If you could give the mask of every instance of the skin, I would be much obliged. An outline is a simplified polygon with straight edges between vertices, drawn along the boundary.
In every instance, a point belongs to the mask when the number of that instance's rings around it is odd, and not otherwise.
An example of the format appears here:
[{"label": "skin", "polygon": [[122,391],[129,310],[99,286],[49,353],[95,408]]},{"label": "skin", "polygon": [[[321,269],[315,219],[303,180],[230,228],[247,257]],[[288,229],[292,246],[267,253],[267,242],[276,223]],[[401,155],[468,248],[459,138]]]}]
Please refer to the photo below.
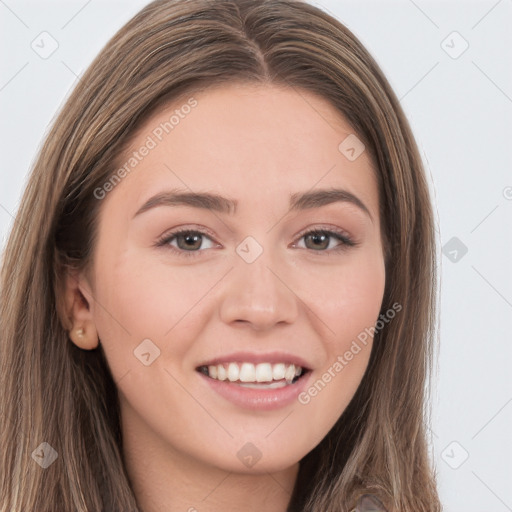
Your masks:
[{"label": "skin", "polygon": [[[285,512],[302,457],[312,450],[335,424],[353,396],[367,368],[372,339],[308,404],[295,403],[274,411],[256,411],[237,407],[207,387],[195,368],[207,359],[239,350],[256,352],[287,351],[305,358],[312,370],[310,384],[321,378],[365,328],[376,325],[386,283],[381,239],[377,182],[367,151],[352,162],[338,150],[339,143],[355,131],[328,102],[308,92],[268,85],[230,84],[196,94],[197,106],[102,200],[98,239],[89,280],[84,272],[68,276],[67,299],[77,329],[85,329],[83,337],[71,332],[72,341],[84,350],[95,348],[100,338],[119,392],[126,464],[138,501],[145,512],[235,510]],[[196,192],[211,191],[238,200],[234,216],[185,206],[160,206],[133,217],[144,202],[158,192],[177,187]],[[342,188],[356,195],[367,207],[372,218],[352,203],[340,202],[288,214],[289,194],[331,187]],[[195,256],[187,258],[167,247],[154,247],[159,237],[178,227],[212,231],[195,245]],[[135,135],[130,149],[118,162],[124,162],[183,102],[157,112]],[[339,228],[359,244],[336,252],[340,242],[331,236],[324,245],[300,234],[313,229]],[[263,253],[249,265],[234,250],[249,235],[261,245]],[[147,367],[133,354],[143,339],[151,339],[161,354]],[[263,456],[252,468],[242,464],[236,454],[248,441],[255,445]],[[169,244],[177,251],[186,251],[176,238]]]}]

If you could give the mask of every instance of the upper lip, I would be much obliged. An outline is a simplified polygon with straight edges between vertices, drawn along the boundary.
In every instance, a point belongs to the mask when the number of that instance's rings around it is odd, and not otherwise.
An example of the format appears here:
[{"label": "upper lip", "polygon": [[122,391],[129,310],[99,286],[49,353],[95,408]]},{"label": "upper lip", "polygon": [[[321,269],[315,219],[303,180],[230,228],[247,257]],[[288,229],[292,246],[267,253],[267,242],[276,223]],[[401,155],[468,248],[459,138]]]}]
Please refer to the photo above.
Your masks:
[{"label": "upper lip", "polygon": [[262,353],[246,352],[241,351],[215,357],[204,362],[197,366],[197,368],[204,366],[216,365],[233,362],[247,362],[255,364],[262,363],[269,363],[273,364],[282,363],[294,364],[295,366],[299,366],[307,370],[311,369],[310,365],[301,357],[285,352],[278,352],[278,351]]}]

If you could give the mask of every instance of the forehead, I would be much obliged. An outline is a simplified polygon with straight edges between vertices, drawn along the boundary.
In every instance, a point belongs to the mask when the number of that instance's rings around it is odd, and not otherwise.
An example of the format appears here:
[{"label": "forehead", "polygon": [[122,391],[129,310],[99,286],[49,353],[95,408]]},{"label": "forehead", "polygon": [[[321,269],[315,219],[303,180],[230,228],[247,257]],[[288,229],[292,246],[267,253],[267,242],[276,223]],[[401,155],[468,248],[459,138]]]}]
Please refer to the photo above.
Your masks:
[{"label": "forehead", "polygon": [[343,145],[345,140],[358,140],[352,128],[342,115],[325,99],[302,89],[265,84],[242,84],[232,83],[186,95],[159,109],[137,130],[128,149],[117,162],[118,167],[125,166],[129,171],[129,177],[118,186],[119,192],[135,194],[139,199],[158,192],[165,186],[187,188],[192,191],[207,190],[221,192],[243,200],[280,199],[283,195],[318,187],[342,186],[351,192],[364,196],[369,203],[378,201],[374,169],[366,150],[354,159],[348,158]]}]

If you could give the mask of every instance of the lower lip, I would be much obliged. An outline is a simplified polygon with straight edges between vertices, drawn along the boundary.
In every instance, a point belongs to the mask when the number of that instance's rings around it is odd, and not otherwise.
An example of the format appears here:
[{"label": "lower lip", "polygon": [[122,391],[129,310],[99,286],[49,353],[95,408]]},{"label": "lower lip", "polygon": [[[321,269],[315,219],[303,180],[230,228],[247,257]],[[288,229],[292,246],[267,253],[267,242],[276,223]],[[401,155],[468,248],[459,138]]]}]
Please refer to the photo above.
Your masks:
[{"label": "lower lip", "polygon": [[298,399],[298,395],[304,390],[312,372],[308,371],[307,373],[297,380],[294,384],[290,384],[281,388],[273,389],[257,389],[244,387],[227,381],[221,381],[209,377],[198,371],[199,376],[215,391],[224,398],[236,405],[242,408],[254,410],[262,410],[267,411],[279,409],[291,404]]}]

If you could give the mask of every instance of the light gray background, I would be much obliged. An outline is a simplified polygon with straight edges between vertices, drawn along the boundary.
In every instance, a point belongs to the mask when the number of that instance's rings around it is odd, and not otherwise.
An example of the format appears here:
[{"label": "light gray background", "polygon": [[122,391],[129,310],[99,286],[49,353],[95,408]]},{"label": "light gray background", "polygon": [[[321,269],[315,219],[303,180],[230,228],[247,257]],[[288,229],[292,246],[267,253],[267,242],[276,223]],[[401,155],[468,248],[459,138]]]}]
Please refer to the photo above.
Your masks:
[{"label": "light gray background", "polygon": [[[441,281],[440,348],[433,397],[432,449],[438,474],[443,504],[447,512],[512,512],[512,397],[511,360],[512,280],[510,266],[512,259],[512,65],[512,0],[488,1],[429,1],[425,0],[353,1],[322,0],[313,2],[342,21],[362,40],[386,73],[410,120],[428,170],[438,218]],[[144,0],[32,1],[0,0],[0,33],[2,51],[0,65],[0,138],[1,148],[0,193],[0,248],[5,244],[29,169],[50,123],[81,74],[115,31],[148,2]],[[49,49],[52,40],[39,34],[46,31],[59,43],[56,51],[44,60],[31,47],[31,43]]]}]

